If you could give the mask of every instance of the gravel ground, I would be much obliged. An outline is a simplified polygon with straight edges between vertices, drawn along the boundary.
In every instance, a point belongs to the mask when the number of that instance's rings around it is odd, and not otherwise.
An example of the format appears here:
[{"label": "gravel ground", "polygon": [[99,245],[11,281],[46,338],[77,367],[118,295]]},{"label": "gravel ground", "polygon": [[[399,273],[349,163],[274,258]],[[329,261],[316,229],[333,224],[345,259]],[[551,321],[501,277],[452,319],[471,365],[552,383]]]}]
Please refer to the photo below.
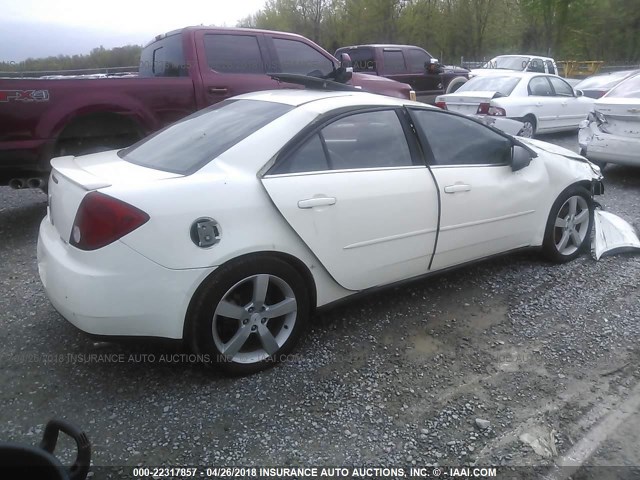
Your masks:
[{"label": "gravel ground", "polygon": [[[93,443],[93,465],[116,467],[112,470],[94,468],[92,478],[131,478],[127,466],[320,465],[454,466],[467,464],[500,466],[515,475],[528,476],[528,470],[507,470],[514,466],[552,465],[543,446],[535,449],[521,438],[550,439],[549,456],[564,455],[587,432],[629,395],[640,379],[639,363],[640,315],[639,288],[640,256],[618,254],[596,262],[586,255],[565,266],[550,265],[533,253],[507,256],[359,300],[318,316],[310,333],[288,361],[264,373],[241,379],[229,379],[192,363],[176,360],[180,350],[164,345],[95,343],[61,318],[47,300],[38,279],[35,255],[37,228],[46,208],[46,195],[32,191],[14,191],[0,187],[0,334],[4,340],[0,356],[0,440],[38,444],[45,422],[52,416],[65,417],[83,428]],[[606,194],[601,200],[605,208],[640,225],[640,169],[612,167],[606,171]],[[638,412],[595,452],[594,465],[639,465],[636,449]],[[541,138],[577,151],[574,134]],[[70,442],[63,438],[60,451],[64,461],[70,459]]]}]

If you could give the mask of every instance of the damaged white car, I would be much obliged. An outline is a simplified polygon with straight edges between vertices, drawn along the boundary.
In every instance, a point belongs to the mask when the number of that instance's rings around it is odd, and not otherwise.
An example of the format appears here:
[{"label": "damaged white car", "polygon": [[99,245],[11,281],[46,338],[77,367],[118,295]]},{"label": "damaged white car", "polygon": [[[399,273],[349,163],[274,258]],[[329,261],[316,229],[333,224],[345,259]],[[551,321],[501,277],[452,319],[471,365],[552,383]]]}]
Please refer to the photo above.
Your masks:
[{"label": "damaged white car", "polygon": [[582,155],[598,165],[603,169],[607,163],[635,166],[640,166],[640,73],[620,83],[601,98],[594,103],[593,109],[586,120],[581,123],[578,139]]},{"label": "damaged white car", "polygon": [[184,119],[126,149],[78,157],[67,156],[52,160],[48,214],[41,224],[38,245],[38,268],[45,290],[56,309],[78,328],[99,336],[148,336],[181,339],[197,353],[229,372],[242,374],[262,370],[288,353],[300,337],[314,310],[351,296],[518,249],[535,247],[556,263],[573,260],[588,244],[593,221],[594,197],[603,191],[599,169],[573,152],[538,141],[515,138],[467,117],[418,103],[355,91],[282,90],[251,93],[227,100]]}]

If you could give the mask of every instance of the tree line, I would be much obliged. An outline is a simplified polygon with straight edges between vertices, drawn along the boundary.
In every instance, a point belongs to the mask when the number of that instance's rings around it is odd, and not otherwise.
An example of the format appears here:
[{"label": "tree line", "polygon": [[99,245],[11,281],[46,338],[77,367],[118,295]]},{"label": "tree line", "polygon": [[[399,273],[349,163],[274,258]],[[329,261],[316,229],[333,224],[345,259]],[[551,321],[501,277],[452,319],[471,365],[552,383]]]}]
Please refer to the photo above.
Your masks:
[{"label": "tree line", "polygon": [[440,56],[448,62],[459,61],[460,57],[470,60],[481,60],[498,54],[521,53],[548,54],[559,60],[602,60],[608,63],[630,63],[640,61],[640,4],[638,0],[268,0],[264,8],[240,22],[240,26],[297,32],[310,38],[332,52],[341,46],[366,43],[404,43],[422,46],[435,56]]},{"label": "tree line", "polygon": [[0,72],[50,71],[67,70],[96,69],[136,66],[139,64],[142,47],[138,45],[129,45],[122,47],[118,47],[110,49],[106,49],[102,46],[92,49],[88,55],[64,55],[52,56],[44,58],[29,58],[21,62],[0,62]]},{"label": "tree line", "polygon": [[[488,59],[497,54],[528,53],[552,56],[558,60],[601,60],[608,64],[640,62],[640,0],[267,0],[264,8],[240,21],[238,26],[293,32],[306,36],[333,53],[340,46],[368,43],[403,43],[421,46],[446,63],[457,63],[462,56],[469,61]],[[0,71],[60,70],[106,68],[138,65],[142,47],[137,44],[109,49],[96,47],[87,55],[65,55],[27,60],[17,63],[0,62]]]}]

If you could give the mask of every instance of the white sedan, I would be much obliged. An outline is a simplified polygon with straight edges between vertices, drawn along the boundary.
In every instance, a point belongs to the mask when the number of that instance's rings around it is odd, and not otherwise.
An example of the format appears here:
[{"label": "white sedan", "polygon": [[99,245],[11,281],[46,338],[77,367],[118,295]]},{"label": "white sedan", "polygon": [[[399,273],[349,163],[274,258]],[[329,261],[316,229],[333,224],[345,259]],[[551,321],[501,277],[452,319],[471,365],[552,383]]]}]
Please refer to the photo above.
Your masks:
[{"label": "white sedan", "polygon": [[478,114],[506,117],[521,121],[524,125],[520,135],[526,137],[532,137],[538,133],[547,133],[578,129],[579,123],[586,118],[593,105],[594,99],[583,96],[580,91],[576,91],[563,79],[556,75],[510,72],[472,78],[454,93],[438,96],[435,104],[441,108],[469,115]]},{"label": "white sedan", "polygon": [[592,196],[603,191],[598,168],[573,152],[541,142],[519,140],[467,117],[417,103],[360,92],[281,90],[242,95],[205,109],[124,150],[52,159],[48,214],[41,224],[38,245],[38,264],[41,280],[53,305],[68,321],[90,334],[102,336],[150,336],[184,340],[205,362],[215,363],[231,374],[247,374],[267,367],[291,350],[316,309],[356,294],[521,248],[540,247],[549,258],[560,263],[575,258],[589,241],[593,208]]},{"label": "white sedan", "polygon": [[640,73],[623,81],[594,103],[593,110],[581,125],[578,139],[582,154],[604,169],[606,163],[640,166]]}]

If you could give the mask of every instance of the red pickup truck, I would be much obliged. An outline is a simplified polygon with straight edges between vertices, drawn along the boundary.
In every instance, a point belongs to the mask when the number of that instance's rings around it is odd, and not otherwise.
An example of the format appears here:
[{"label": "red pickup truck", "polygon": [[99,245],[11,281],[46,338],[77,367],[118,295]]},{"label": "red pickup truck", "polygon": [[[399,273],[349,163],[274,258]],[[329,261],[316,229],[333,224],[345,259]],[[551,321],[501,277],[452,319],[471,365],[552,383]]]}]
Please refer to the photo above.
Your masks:
[{"label": "red pickup truck", "polygon": [[[52,157],[70,154],[74,155],[127,146],[141,138],[195,111],[235,95],[258,90],[302,87],[275,81],[267,73],[288,73],[321,76],[328,75],[340,65],[337,59],[307,38],[295,34],[252,29],[189,27],[156,37],[142,52],[139,72],[130,76],[107,78],[30,78],[0,79],[0,185],[9,185],[15,188],[41,188],[46,185]],[[380,77],[355,73],[349,83],[371,92],[405,98],[416,98],[409,85]]]}]

